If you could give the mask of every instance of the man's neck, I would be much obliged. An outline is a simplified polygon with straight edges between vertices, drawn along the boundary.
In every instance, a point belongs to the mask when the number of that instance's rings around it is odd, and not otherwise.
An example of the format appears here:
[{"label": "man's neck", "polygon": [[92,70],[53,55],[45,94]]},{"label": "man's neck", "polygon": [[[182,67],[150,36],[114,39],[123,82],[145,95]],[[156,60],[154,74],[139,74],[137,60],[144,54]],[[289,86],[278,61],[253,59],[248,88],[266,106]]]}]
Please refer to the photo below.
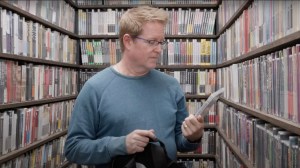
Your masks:
[{"label": "man's neck", "polygon": [[141,70],[140,68],[133,66],[128,65],[125,63],[121,61],[120,62],[114,65],[113,68],[119,73],[126,76],[142,76],[148,73],[150,71],[148,70]]}]

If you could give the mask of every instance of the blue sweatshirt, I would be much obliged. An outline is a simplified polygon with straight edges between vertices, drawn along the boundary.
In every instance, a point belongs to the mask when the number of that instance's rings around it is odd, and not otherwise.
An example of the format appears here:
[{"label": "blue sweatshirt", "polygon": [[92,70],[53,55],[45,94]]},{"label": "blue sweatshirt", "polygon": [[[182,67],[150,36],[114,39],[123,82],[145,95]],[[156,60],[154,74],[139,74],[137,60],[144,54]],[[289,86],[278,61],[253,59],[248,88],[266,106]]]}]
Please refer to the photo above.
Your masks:
[{"label": "blue sweatshirt", "polygon": [[128,77],[120,74],[110,67],[99,72],[87,81],[76,99],[68,131],[68,135],[65,144],[65,155],[69,161],[80,164],[91,165],[95,165],[100,168],[106,168],[113,157],[120,155],[127,155],[125,144],[125,136],[136,129],[143,129],[145,130],[154,129],[156,137],[164,142],[168,155],[171,159],[176,160],[176,155],[177,151],[190,151],[196,149],[198,145],[197,143],[191,143],[182,135],[181,128],[182,121],[189,115],[186,109],[186,100],[178,82],[175,78],[154,69],[145,75],[138,77]]}]

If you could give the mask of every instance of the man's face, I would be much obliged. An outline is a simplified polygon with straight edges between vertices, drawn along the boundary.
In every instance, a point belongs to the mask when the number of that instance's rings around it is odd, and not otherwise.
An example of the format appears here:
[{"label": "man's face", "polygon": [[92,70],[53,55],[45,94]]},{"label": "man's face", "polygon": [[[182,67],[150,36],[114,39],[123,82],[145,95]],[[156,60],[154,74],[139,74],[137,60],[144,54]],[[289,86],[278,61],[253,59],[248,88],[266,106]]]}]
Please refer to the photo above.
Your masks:
[{"label": "man's face", "polygon": [[130,57],[131,61],[135,63],[136,66],[138,66],[142,67],[146,69],[152,69],[156,67],[157,61],[162,51],[162,47],[161,42],[165,41],[164,40],[164,25],[158,22],[149,22],[145,24],[144,23],[142,33],[137,37],[132,39],[134,44],[133,45],[130,52],[131,52]]}]

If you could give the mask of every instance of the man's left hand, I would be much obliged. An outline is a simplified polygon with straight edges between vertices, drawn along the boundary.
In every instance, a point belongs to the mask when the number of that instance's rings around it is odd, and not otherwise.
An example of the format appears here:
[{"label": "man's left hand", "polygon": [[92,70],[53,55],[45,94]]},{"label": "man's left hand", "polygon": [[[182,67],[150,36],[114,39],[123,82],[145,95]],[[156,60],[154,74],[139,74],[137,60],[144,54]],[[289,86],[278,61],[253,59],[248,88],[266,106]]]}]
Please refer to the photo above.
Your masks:
[{"label": "man's left hand", "polygon": [[204,121],[202,117],[200,115],[198,116],[197,117],[192,114],[190,114],[183,122],[182,126],[181,127],[183,135],[183,136],[191,142],[194,142],[199,141],[203,134],[204,128]]}]

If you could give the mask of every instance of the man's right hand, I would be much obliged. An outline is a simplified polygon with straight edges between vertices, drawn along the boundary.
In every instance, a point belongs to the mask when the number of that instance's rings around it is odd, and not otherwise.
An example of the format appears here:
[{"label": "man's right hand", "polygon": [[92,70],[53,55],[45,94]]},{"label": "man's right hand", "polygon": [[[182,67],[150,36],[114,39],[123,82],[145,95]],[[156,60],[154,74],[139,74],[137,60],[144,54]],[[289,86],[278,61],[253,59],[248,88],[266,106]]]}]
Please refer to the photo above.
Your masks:
[{"label": "man's right hand", "polygon": [[126,147],[128,154],[133,154],[135,153],[144,151],[144,149],[149,142],[150,140],[150,138],[154,140],[156,139],[155,133],[153,129],[149,130],[135,130],[126,136]]}]

